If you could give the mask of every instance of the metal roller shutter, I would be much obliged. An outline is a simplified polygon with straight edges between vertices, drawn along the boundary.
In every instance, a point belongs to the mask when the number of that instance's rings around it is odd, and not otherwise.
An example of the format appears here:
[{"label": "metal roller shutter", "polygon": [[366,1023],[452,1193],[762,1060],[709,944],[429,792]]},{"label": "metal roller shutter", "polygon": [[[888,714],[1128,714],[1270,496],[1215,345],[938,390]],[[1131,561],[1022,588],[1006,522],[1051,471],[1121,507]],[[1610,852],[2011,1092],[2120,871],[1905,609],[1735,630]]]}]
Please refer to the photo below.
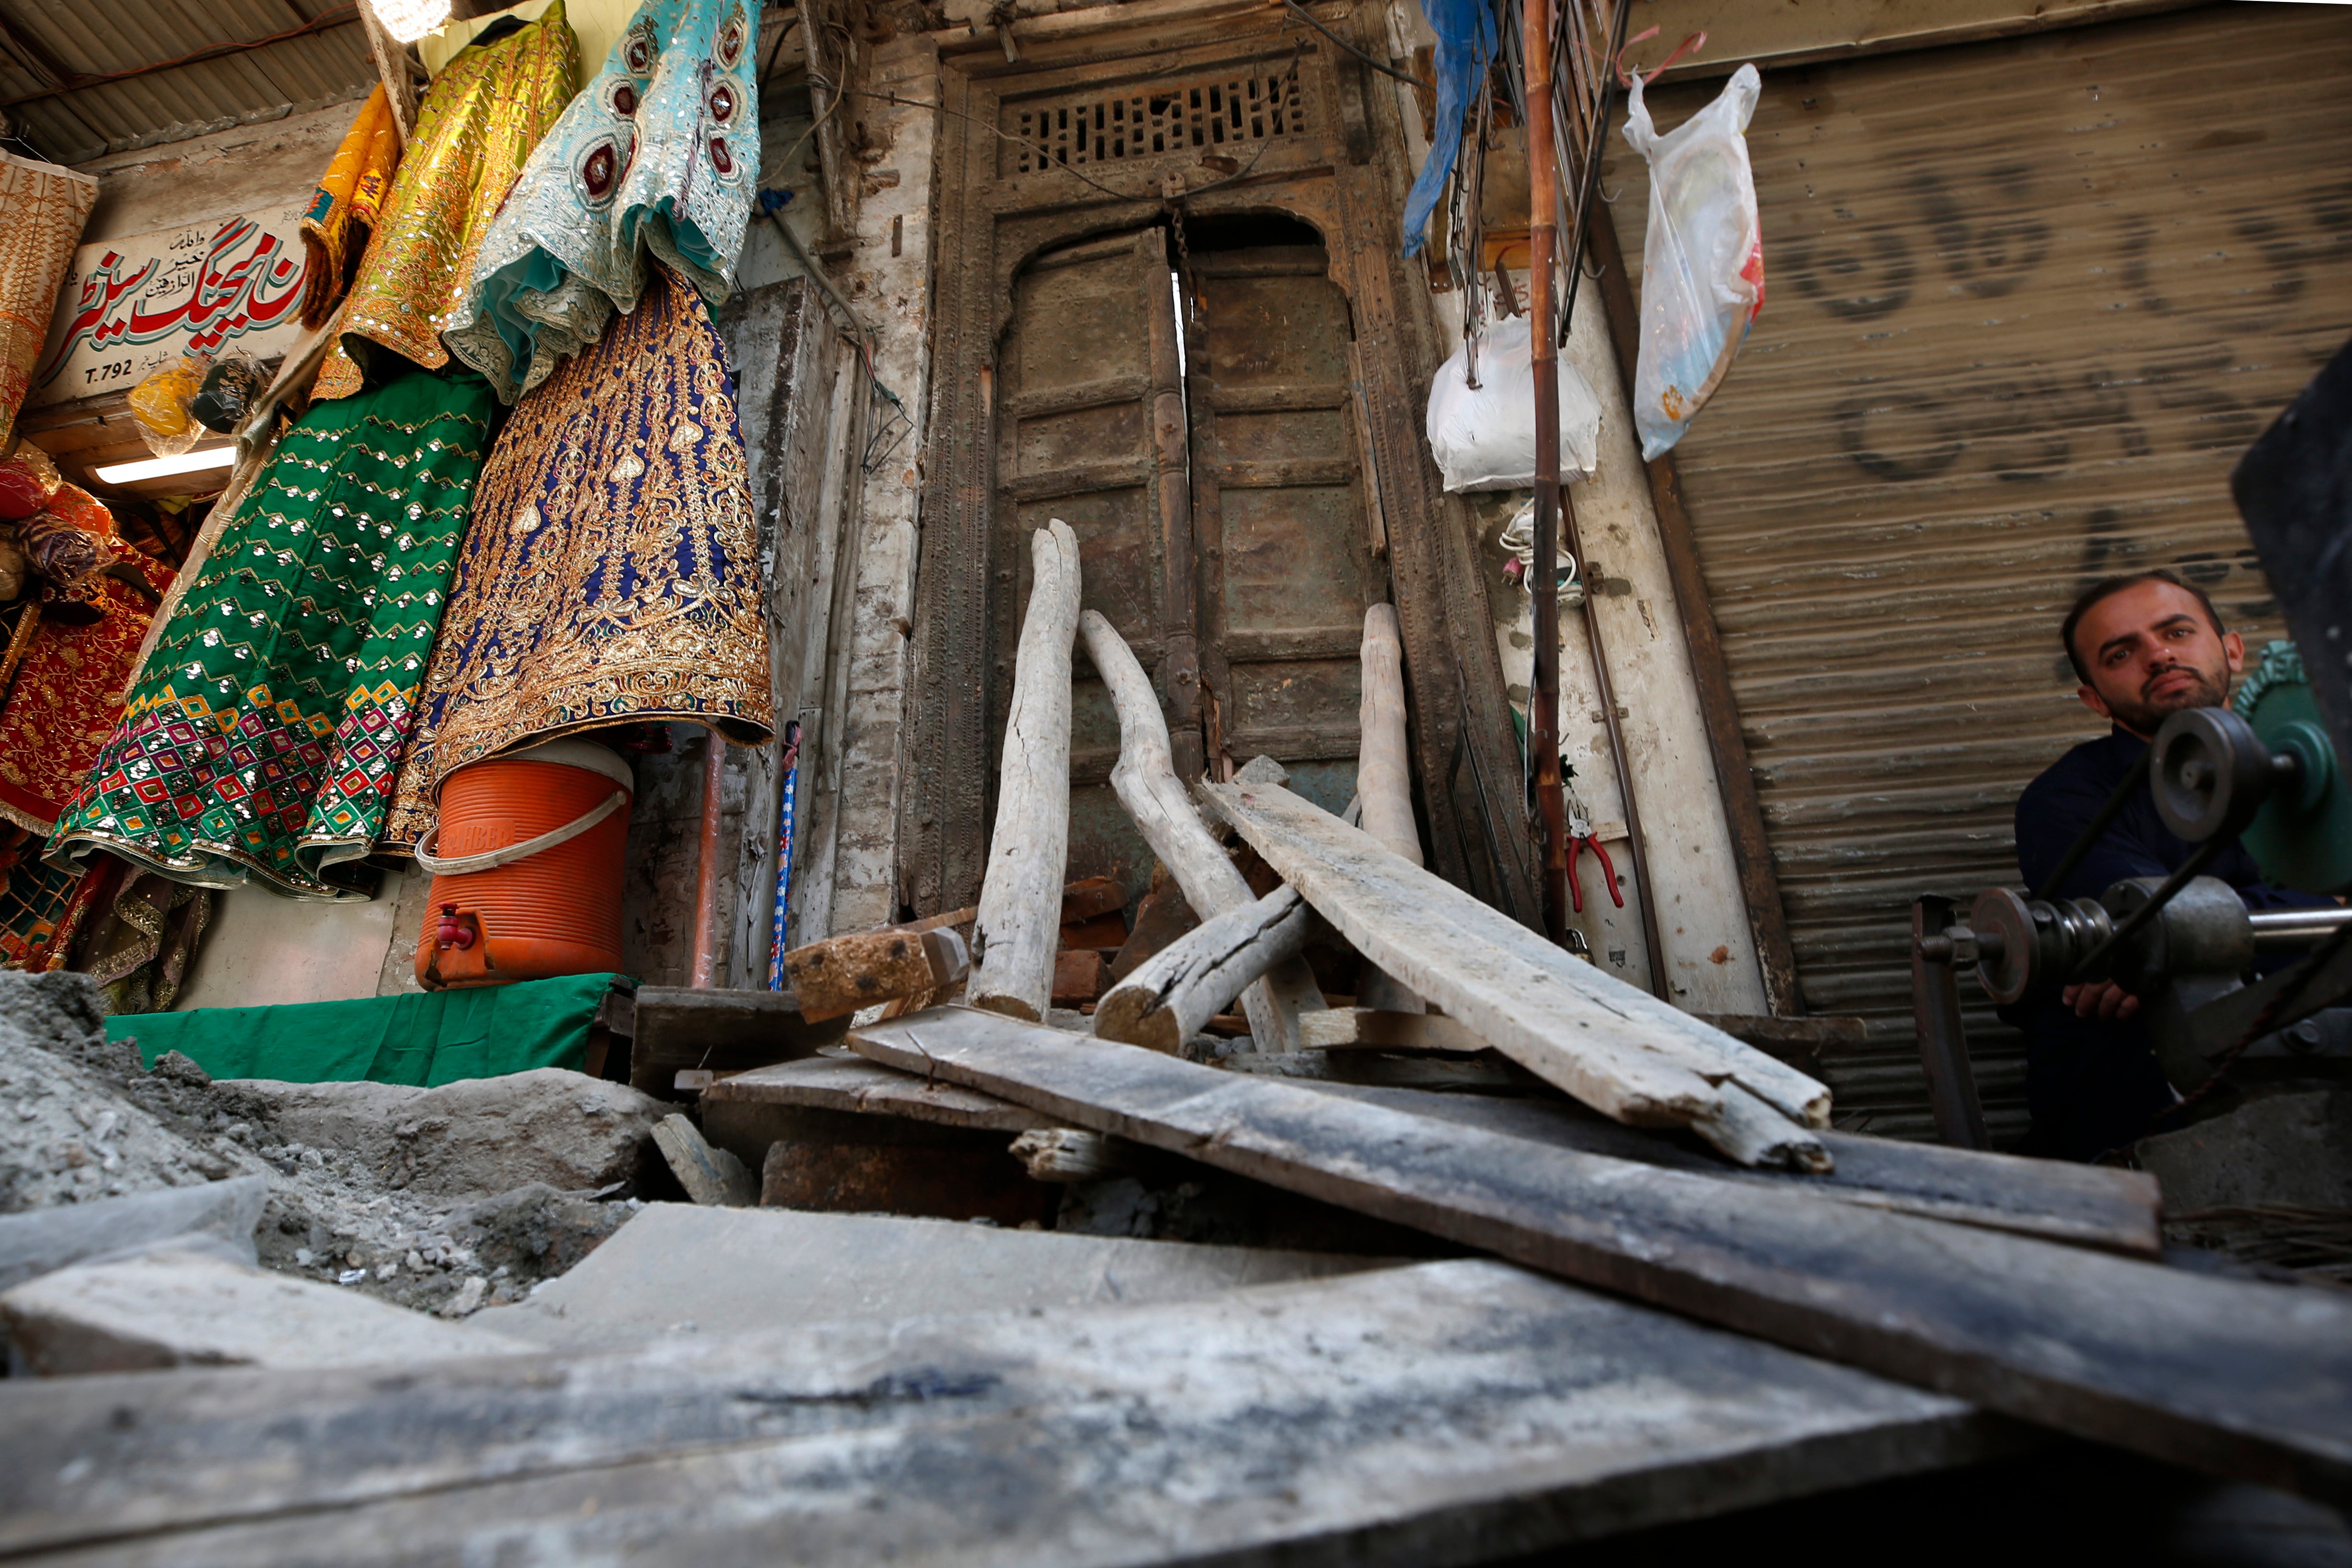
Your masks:
[{"label": "metal roller shutter", "polygon": [[[2235,5],[1986,44],[1767,73],[1748,139],[1766,230],[1767,306],[1728,380],[1675,455],[1753,764],[1809,1009],[1871,1019],[1870,1041],[1829,1063],[1842,1113],[1882,1133],[1933,1137],[1909,1018],[1907,904],[1914,896],[2015,882],[2011,813],[2023,784],[2099,724],[2078,706],[2054,630],[2078,588],[2116,570],[2169,565],[2204,586],[2251,644],[2283,632],[2226,487],[2234,460],[2352,330],[2352,17],[2338,6]],[[1997,1140],[2022,1133],[2021,1057],[1965,980],[1979,1082]],[[1620,142],[1604,175],[1630,267],[1639,269],[1648,197],[1643,163]],[[1650,95],[1659,125],[1675,126],[1721,88],[1700,79]]]}]

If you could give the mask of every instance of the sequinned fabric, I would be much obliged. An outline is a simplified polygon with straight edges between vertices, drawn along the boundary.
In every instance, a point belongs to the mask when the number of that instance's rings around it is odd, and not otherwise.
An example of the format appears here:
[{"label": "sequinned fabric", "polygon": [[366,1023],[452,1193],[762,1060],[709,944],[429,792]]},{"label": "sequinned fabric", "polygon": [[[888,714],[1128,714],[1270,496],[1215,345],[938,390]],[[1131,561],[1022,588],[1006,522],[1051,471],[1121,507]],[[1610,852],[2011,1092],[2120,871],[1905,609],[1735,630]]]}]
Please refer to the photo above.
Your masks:
[{"label": "sequinned fabric", "polygon": [[457,54],[428,89],[381,221],[347,296],[339,345],[328,354],[312,392],[313,399],[345,397],[399,371],[401,360],[433,369],[449,362],[439,334],[458,319],[481,239],[530,153],[575,93],[578,76],[576,46],[560,0],[539,21]]},{"label": "sequinned fabric", "polygon": [[30,390],[30,376],[41,354],[59,291],[83,228],[97,199],[96,180],[55,165],[29,161],[0,152],[0,451],[11,444],[16,417]]},{"label": "sequinned fabric", "polygon": [[103,877],[84,874],[76,868],[50,866],[41,859],[42,841],[20,826],[0,824],[0,969],[41,973],[62,967],[102,887]]},{"label": "sequinned fabric", "polygon": [[[156,601],[173,580],[171,568],[110,538],[106,542],[120,547],[119,564],[110,573],[89,578],[84,603],[95,612],[86,620],[69,622],[35,605],[18,629],[25,635],[0,704],[0,818],[44,835],[50,833],[65,804],[74,796],[123,713],[122,694],[146,634]],[[145,583],[148,592],[124,579],[134,575]],[[98,507],[110,536],[112,519]]]},{"label": "sequinned fabric", "polygon": [[352,262],[381,219],[402,151],[386,90],[380,83],[364,103],[315,189],[299,224],[305,252],[304,284],[300,305],[302,325],[314,329],[322,327],[341,296]]},{"label": "sequinned fabric", "polygon": [[486,375],[505,402],[514,401],[603,334],[614,316],[635,310],[647,283],[649,255],[687,277],[715,306],[730,293],[758,176],[759,143],[755,47],[759,28],[759,0],[644,0],[593,80],[534,152],[480,247],[463,311],[444,335],[451,352]]},{"label": "sequinned fabric", "polygon": [[495,400],[478,377],[415,371],[352,399],[315,405],[283,438],[164,627],[119,725],[59,821],[50,858],[76,859],[97,846],[182,882],[208,886],[260,885],[299,898],[353,896],[329,871],[371,852],[391,798],[484,456]]},{"label": "sequinned fabric", "polygon": [[446,775],[467,763],[546,739],[637,721],[683,720],[713,726],[738,742],[762,743],[772,737],[768,633],[755,523],[733,387],[708,311],[696,291],[660,267],[639,308],[515,407],[485,468],[445,624],[426,680],[422,718],[384,837],[412,844],[432,820],[431,802]]}]

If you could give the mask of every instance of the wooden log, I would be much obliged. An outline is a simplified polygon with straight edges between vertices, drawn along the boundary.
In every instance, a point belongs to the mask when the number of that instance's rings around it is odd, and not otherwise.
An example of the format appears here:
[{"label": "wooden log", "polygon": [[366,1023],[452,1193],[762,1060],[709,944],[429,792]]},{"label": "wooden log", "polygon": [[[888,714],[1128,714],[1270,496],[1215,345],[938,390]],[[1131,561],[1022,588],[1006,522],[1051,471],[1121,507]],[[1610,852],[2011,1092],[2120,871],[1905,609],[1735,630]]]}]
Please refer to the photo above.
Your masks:
[{"label": "wooden log", "polygon": [[2352,1500],[2352,1299],[2335,1291],[2225,1280],[2099,1253],[1539,1145],[1462,1126],[1435,1136],[1426,1121],[1308,1088],[1230,1075],[1143,1050],[1070,1051],[1058,1035],[965,1009],[946,1009],[851,1034],[858,1053],[1022,1103],[1065,1122],[1164,1149],[1740,1331],[1981,1403],[1987,1407],[2174,1462],[2344,1503]]},{"label": "wooden log", "polygon": [[[1278,964],[1298,958],[1316,925],[1312,913],[1294,891],[1284,887],[1195,927],[1140,966],[1103,997],[1094,1015],[1093,1031],[1099,1037],[1176,1053],[1216,1015]],[[1328,1016],[1327,1010],[1298,1014],[1299,1027]]]},{"label": "wooden log", "polygon": [[[1117,631],[1097,612],[1087,612],[1079,622],[1088,652],[1112,698],[1121,727],[1121,750],[1111,780],[1118,799],[1161,863],[1169,867],[1192,908],[1206,920],[1250,904],[1256,896],[1207,830],[1174,772],[1166,723],[1148,677]],[[1323,1007],[1319,989],[1303,959],[1293,957],[1243,991],[1244,1008],[1258,1049],[1288,1051],[1296,1048],[1297,1014]]]},{"label": "wooden log", "polygon": [[1043,1019],[1049,1004],[1067,848],[1072,650],[1081,591],[1080,555],[1074,529],[1055,517],[1032,536],[1033,585],[1016,654],[1014,682],[1003,742],[996,813],[974,928],[974,970],[967,991],[974,1005],[1029,1019]]},{"label": "wooden log", "polygon": [[[1736,1156],[1762,1145],[1746,1133],[1744,1107],[1725,1111],[1722,1086],[1734,1082],[1800,1126],[1825,1127],[1831,1097],[1820,1082],[1569,955],[1503,915],[1382,847],[1369,835],[1277,787],[1203,784],[1202,795],[1328,920],[1370,958],[1523,1066],[1613,1118],[1636,1125],[1691,1125]],[[1810,1167],[1828,1158],[1818,1145],[1780,1139],[1775,1146],[1798,1149]]]},{"label": "wooden log", "polygon": [[887,929],[826,938],[786,953],[783,962],[803,1015],[814,1021],[846,1015],[866,1006],[941,988],[964,977],[966,963],[961,940],[947,928],[915,934]]},{"label": "wooden log", "polygon": [[1487,1042],[1451,1018],[1420,1011],[1398,1011],[1360,1007],[1332,1009],[1302,1019],[1302,1048],[1313,1051],[1377,1050],[1385,1051],[1470,1054],[1492,1049]]},{"label": "wooden log", "polygon": [[1580,1539],[1979,1460],[2014,1447],[2013,1428],[1963,1405],[1482,1260],[1459,1260],[1136,1304],[823,1323],[740,1336],[688,1335],[639,1350],[487,1358],[404,1371],[174,1372],[128,1379],[6,1380],[0,1387],[0,1550],[83,1553],[183,1568],[331,1562],[351,1568],[423,1563],[792,1563],[820,1568],[892,1563],[930,1568],[1053,1568],[1213,1562],[1370,1568],[1540,1552]]},{"label": "wooden log", "polygon": [[[1367,608],[1360,653],[1360,747],[1357,787],[1361,807],[1361,828],[1386,847],[1416,866],[1425,864],[1412,808],[1401,637],[1395,607],[1382,602]],[[1425,1000],[1375,965],[1359,981],[1359,1001],[1365,1007],[1402,1013],[1425,1011]]]},{"label": "wooden log", "polygon": [[627,1077],[633,1087],[664,1099],[681,1098],[675,1082],[680,1070],[734,1071],[812,1055],[820,1048],[840,1042],[847,1028],[846,1016],[815,1022],[805,1018],[793,991],[643,987],[636,992]]}]

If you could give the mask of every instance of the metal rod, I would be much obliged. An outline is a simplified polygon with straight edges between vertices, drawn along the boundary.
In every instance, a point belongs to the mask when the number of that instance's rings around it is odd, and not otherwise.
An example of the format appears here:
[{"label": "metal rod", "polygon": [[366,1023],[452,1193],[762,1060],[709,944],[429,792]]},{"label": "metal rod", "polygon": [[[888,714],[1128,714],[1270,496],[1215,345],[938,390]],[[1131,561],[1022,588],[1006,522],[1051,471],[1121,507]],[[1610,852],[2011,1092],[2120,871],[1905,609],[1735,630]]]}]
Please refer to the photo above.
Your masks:
[{"label": "metal rod", "polygon": [[719,942],[717,900],[718,876],[724,779],[724,740],[714,726],[708,733],[697,872],[695,917],[688,983],[692,988],[711,988],[715,982]]},{"label": "metal rod", "polygon": [[2315,943],[2347,926],[2352,926],[2352,909],[2290,909],[2251,913],[2249,917],[2256,946],[2264,949],[2294,948]]},{"label": "metal rod", "polygon": [[[1570,900],[1567,888],[1569,847],[1559,751],[1559,622],[1557,557],[1559,503],[1558,376],[1552,285],[1559,185],[1551,114],[1526,115],[1530,186],[1530,267],[1529,297],[1536,445],[1530,592],[1535,637],[1528,729],[1542,840],[1542,905],[1545,934],[1552,942],[1565,944]],[[1549,105],[1552,98],[1552,0],[1526,0],[1521,10],[1526,103]]]},{"label": "metal rod", "polygon": [[1939,957],[1930,949],[1956,915],[1950,900],[1932,895],[1915,900],[1912,914],[1912,970],[1916,1036],[1939,1136],[1949,1146],[1981,1149],[1990,1145],[1968,1051],[1958,988],[1948,940]]},{"label": "metal rod", "polygon": [[1558,335],[1563,345],[1571,324],[1582,271],[1582,260],[1598,190],[1601,151],[1605,146],[1614,99],[1608,74],[1622,45],[1632,0],[1619,0],[1612,32],[1610,62],[1599,74],[1600,100],[1596,115],[1596,128],[1585,151],[1585,173],[1582,191],[1575,213],[1575,232],[1570,253],[1570,277]]}]

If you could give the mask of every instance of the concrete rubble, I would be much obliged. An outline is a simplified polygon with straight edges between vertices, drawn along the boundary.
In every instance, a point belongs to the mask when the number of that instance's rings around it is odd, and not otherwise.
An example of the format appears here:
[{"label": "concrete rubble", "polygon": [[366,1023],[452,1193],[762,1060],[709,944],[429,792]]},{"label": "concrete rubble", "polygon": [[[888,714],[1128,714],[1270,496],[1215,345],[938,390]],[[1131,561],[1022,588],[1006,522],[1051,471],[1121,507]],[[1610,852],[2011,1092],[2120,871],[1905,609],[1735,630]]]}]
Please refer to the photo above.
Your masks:
[{"label": "concrete rubble", "polygon": [[652,1154],[648,1131],[666,1107],[625,1086],[553,1069],[425,1089],[368,1083],[296,1084],[211,1079],[193,1061],[170,1053],[146,1071],[132,1042],[109,1043],[86,977],[60,972],[39,976],[0,973],[0,1218],[250,1177],[267,1183],[268,1197],[251,1241],[261,1267],[423,1311],[457,1313],[515,1299],[583,1257],[634,1213]]}]

